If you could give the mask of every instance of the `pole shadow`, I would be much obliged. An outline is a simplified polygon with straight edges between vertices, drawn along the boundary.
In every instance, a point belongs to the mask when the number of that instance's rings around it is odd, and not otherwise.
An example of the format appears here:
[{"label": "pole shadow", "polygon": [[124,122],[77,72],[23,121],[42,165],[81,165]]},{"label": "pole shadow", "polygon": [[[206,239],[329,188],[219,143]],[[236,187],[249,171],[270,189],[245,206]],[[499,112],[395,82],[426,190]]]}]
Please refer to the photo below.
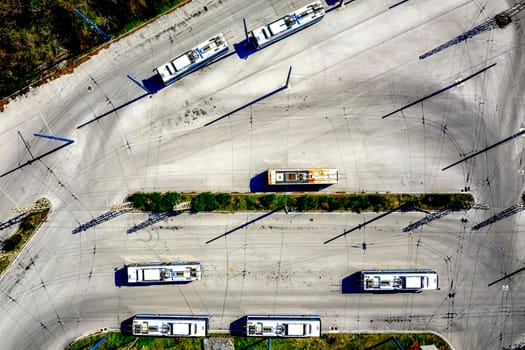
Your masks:
[{"label": "pole shadow", "polygon": [[246,330],[247,316],[242,316],[242,317],[230,323],[230,328],[229,326],[230,334],[233,336],[246,336]]},{"label": "pole shadow", "polygon": [[288,87],[286,86],[282,86],[268,93],[249,102],[237,108],[236,109],[225,114],[203,125],[206,127],[215,123],[240,111],[267,98],[284,90]]},{"label": "pole shadow", "polygon": [[[127,106],[132,104],[137,101],[138,101],[147,96],[151,96],[150,92],[144,94],[139,96],[125,103],[99,115],[94,118],[83,123],[76,127],[76,129],[80,129],[86,126],[107,116]],[[52,151],[54,152],[60,148],[66,146],[64,145]]]},{"label": "pole shadow", "polygon": [[74,141],[70,140],[68,143],[68,141],[60,146],[57,147],[39,156],[35,157],[24,163],[0,175],[0,177],[3,177],[16,171],[21,169],[26,166],[31,165],[32,163],[37,161],[53,153],[58,151],[63,148],[68,146],[74,142]]}]

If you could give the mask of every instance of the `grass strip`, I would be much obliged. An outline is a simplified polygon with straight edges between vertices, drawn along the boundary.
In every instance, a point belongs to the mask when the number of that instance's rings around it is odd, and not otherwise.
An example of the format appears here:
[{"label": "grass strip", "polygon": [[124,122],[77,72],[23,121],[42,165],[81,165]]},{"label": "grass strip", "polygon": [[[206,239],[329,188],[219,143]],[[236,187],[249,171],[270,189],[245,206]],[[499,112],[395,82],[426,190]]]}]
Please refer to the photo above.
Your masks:
[{"label": "grass strip", "polygon": [[24,217],[21,221],[19,227],[15,233],[2,241],[2,247],[0,255],[0,274],[4,271],[16,257],[18,253],[22,250],[26,243],[31,237],[45,221],[50,210],[49,208],[48,208],[38,212],[33,212]]},{"label": "grass strip", "polygon": [[384,212],[403,206],[409,209],[414,208],[424,210],[447,210],[456,211],[470,209],[474,203],[474,197],[468,193],[440,193],[418,194],[399,194],[381,193],[369,194],[362,193],[350,194],[341,193],[331,194],[290,194],[268,193],[264,194],[222,193],[205,192],[201,193],[155,192],[148,193],[138,192],[128,196],[127,200],[132,203],[134,208],[141,211],[164,212],[172,211],[174,206],[181,202],[191,202],[191,211],[196,212],[204,212],[223,211],[227,212],[244,211],[267,211],[283,209],[302,212],[309,211],[351,211],[356,213],[367,212]]},{"label": "grass strip", "polygon": [[[286,339],[272,338],[272,350],[308,349],[313,350],[329,349],[334,350],[363,350],[385,341],[387,342],[378,349],[385,350],[399,350],[393,341],[388,341],[394,338],[407,349],[415,349],[414,345],[434,345],[440,350],[450,350],[449,346],[444,340],[434,333],[383,333],[379,334],[369,333],[353,333],[347,334],[341,333],[327,334],[314,338],[290,338]],[[106,340],[96,349],[101,350],[118,350],[122,349],[133,350],[161,350],[165,349],[188,350],[203,350],[202,339],[198,338],[169,338],[137,337],[125,335],[115,332],[94,335],[83,338],[69,345],[66,350],[82,350],[89,349],[106,334]],[[268,350],[267,340],[259,338],[237,337],[231,337],[225,334],[211,335],[211,338],[220,337],[227,337],[233,339],[235,349]]]}]

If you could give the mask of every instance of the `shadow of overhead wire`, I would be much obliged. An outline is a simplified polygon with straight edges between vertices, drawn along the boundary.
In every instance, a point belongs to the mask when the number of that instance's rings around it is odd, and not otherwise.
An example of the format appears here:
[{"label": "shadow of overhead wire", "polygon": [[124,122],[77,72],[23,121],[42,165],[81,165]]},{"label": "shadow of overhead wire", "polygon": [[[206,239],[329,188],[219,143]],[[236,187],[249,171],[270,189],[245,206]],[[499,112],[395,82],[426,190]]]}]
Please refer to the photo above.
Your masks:
[{"label": "shadow of overhead wire", "polygon": [[134,226],[127,230],[127,234],[133,233],[140,230],[152,225],[165,219],[169,217],[172,217],[180,214],[182,212],[163,212],[161,213],[152,213],[150,217],[146,220]]},{"label": "shadow of overhead wire", "polygon": [[472,226],[471,230],[478,230],[484,227],[492,224],[498,221],[518,213],[524,210],[525,210],[525,205],[524,201],[514,205],[500,212],[489,218],[484,221]]},{"label": "shadow of overhead wire", "polygon": [[1,223],[0,224],[0,231],[10,227],[19,223],[23,220],[26,215],[26,213],[22,213],[17,216],[5,222]]},{"label": "shadow of overhead wire", "polygon": [[89,229],[90,228],[100,224],[108,221],[112,219],[128,212],[130,211],[128,210],[119,210],[117,211],[110,211],[106,212],[95,218],[84,224],[82,224],[77,227],[73,230],[72,229],[72,234],[76,234]]}]

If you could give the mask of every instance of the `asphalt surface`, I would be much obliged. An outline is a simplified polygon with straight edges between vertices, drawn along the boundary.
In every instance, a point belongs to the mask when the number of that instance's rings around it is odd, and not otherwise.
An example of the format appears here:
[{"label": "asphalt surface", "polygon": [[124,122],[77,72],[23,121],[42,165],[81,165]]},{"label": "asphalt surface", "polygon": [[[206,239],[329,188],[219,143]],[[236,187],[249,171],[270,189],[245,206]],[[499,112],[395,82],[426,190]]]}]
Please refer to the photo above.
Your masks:
[{"label": "asphalt surface", "polygon": [[[4,173],[32,159],[19,135],[23,136],[35,157],[61,144],[32,136],[34,132],[74,139],[75,143],[0,179],[0,220],[4,222],[15,216],[9,210],[46,196],[54,205],[51,216],[0,280],[1,333],[5,349],[60,349],[81,335],[107,328],[116,328],[135,313],[211,313],[213,330],[227,330],[231,322],[248,313],[320,313],[324,332],[433,330],[445,336],[456,349],[502,349],[525,342],[525,301],[523,272],[491,284],[524,266],[523,215],[519,213],[476,231],[470,227],[519,202],[524,188],[523,163],[524,138],[515,139],[447,170],[440,169],[516,133],[523,127],[523,39],[519,22],[487,31],[420,61],[418,57],[514,5],[506,1],[409,1],[390,9],[397,1],[376,0],[354,1],[328,13],[321,23],[247,57],[244,48],[148,97],[126,75],[151,82],[152,69],[221,31],[234,49],[243,41],[243,16],[253,29],[303,5],[308,1],[221,1],[195,1],[108,47],[68,74],[10,102],[1,114],[0,139],[3,149],[0,170]],[[126,195],[137,191],[260,191],[260,174],[269,168],[334,167],[340,170],[340,182],[322,192],[449,192],[469,188],[478,201],[492,208],[451,214],[407,234],[401,229],[425,215],[417,212],[392,214],[328,244],[322,243],[380,214],[278,212],[212,242],[205,243],[265,213],[178,215],[128,235],[125,231],[148,218],[147,214],[125,214],[75,235],[72,231],[123,201]],[[441,290],[414,294],[376,295],[342,292],[347,277],[363,268],[411,268],[432,268],[439,272]],[[201,260],[205,269],[204,280],[185,285],[138,287],[116,286],[115,272],[129,262]],[[383,116],[493,64],[497,64],[476,77],[387,118]],[[209,126],[204,125],[282,86],[292,65],[290,87]],[[0,232],[2,238],[14,233],[15,226]]]}]

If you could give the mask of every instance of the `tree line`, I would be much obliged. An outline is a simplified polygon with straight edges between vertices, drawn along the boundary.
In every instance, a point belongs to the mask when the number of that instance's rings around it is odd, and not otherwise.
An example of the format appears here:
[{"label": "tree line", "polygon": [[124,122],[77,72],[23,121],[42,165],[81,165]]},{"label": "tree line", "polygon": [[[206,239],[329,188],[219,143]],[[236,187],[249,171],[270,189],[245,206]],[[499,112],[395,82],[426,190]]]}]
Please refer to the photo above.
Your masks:
[{"label": "tree line", "polygon": [[463,193],[398,194],[367,194],[363,193],[351,194],[286,194],[272,193],[252,194],[230,193],[218,193],[206,192],[200,193],[154,192],[150,193],[138,192],[129,196],[127,200],[132,203],[134,208],[141,211],[164,212],[174,211],[174,206],[182,202],[191,202],[191,211],[198,212],[223,211],[231,212],[236,211],[267,211],[284,209],[292,211],[350,211],[358,213],[366,211],[381,212],[400,208],[408,210],[415,208],[425,210],[451,210],[455,211],[471,208],[474,202],[472,195]]},{"label": "tree line", "polygon": [[107,0],[103,1],[93,0],[1,0],[0,5],[0,56],[0,96],[5,97],[19,90],[47,73],[50,69],[95,47],[105,40],[75,13],[75,9],[79,10],[107,33],[113,36],[122,33],[147,20],[179,4],[181,0]]}]

